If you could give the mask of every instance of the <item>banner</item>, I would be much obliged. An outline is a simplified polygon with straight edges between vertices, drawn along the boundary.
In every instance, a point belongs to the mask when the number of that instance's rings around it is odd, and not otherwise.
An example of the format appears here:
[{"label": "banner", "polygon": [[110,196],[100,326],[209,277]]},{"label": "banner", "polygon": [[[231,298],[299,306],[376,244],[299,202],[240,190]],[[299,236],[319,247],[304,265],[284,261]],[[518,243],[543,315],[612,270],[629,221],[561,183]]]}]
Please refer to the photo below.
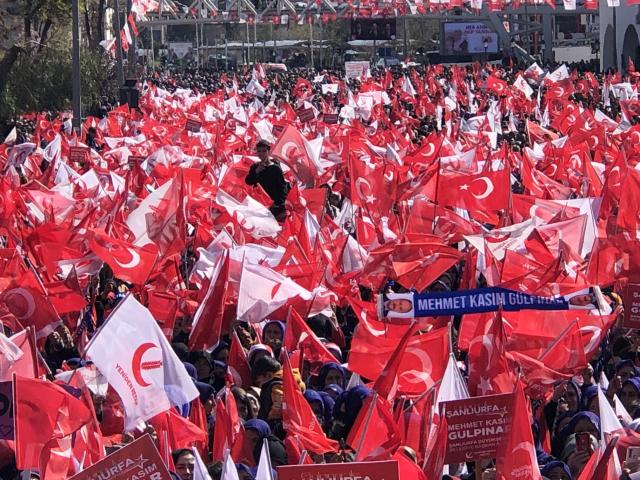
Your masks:
[{"label": "banner", "polygon": [[627,328],[636,329],[640,329],[640,284],[633,284],[629,283],[624,289],[623,301],[624,307],[624,312],[623,327]]},{"label": "banner", "polygon": [[147,434],[113,453],[95,464],[72,477],[71,480],[95,480],[99,479],[120,480],[135,480],[139,479],[154,480],[172,480],[168,470],[149,435]]},{"label": "banner", "polygon": [[599,302],[601,295],[596,287],[572,293],[564,296],[546,297],[532,295],[499,287],[487,288],[449,292],[437,292],[424,294],[412,293],[393,294],[393,293],[378,295],[378,314],[380,319],[408,319],[420,317],[428,317],[497,311],[501,306],[504,311],[535,310],[563,310],[574,309],[595,310],[602,309],[603,305]]},{"label": "banner", "polygon": [[14,418],[13,406],[12,383],[11,381],[7,381],[3,382],[0,382],[0,440],[14,440]]},{"label": "banner", "polygon": [[200,132],[202,124],[200,121],[201,120],[189,118],[186,121],[185,126],[185,130],[195,133],[196,133]]},{"label": "banner", "polygon": [[382,461],[380,462],[365,462],[311,465],[279,466],[277,470],[279,480],[332,480],[336,479],[385,480],[399,480],[398,461]]},{"label": "banner", "polygon": [[86,161],[90,158],[90,147],[69,147],[69,163],[82,163]]},{"label": "banner", "polygon": [[363,75],[370,76],[370,63],[367,61],[346,61],[345,64],[345,77],[348,79],[360,79]]},{"label": "banner", "polygon": [[445,457],[445,463],[459,463],[496,457],[496,452],[510,427],[513,413],[513,394],[501,394],[444,402],[441,406],[441,413],[445,415],[447,422],[447,449]]}]

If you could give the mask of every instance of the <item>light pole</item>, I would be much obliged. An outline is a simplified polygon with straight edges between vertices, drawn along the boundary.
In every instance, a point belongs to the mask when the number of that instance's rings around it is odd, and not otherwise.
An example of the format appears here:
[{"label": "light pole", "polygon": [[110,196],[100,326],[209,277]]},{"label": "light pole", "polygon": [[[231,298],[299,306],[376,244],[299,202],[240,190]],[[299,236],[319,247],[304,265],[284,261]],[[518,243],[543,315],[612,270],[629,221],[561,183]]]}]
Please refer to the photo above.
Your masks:
[{"label": "light pole", "polygon": [[72,96],[73,118],[72,124],[78,135],[80,131],[82,121],[81,112],[81,84],[80,61],[80,42],[79,9],[79,0],[72,0]]},{"label": "light pole", "polygon": [[118,84],[119,89],[123,87],[124,81],[123,61],[122,48],[121,38],[120,33],[121,28],[120,21],[119,0],[114,0],[114,25],[114,32],[116,43],[116,68]]}]

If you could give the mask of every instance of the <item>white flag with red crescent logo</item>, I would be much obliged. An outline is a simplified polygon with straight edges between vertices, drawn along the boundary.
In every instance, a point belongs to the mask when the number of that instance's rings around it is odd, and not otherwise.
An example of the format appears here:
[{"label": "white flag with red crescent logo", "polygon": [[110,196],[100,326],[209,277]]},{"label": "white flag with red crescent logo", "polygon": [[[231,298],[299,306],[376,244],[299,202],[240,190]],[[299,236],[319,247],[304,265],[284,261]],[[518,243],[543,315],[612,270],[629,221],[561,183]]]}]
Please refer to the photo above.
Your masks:
[{"label": "white flag with red crescent logo", "polygon": [[141,421],[147,420],[175,406],[181,406],[188,403],[199,395],[193,382],[150,312],[130,294],[118,305],[100,331],[93,337],[85,352],[119,395],[125,408],[125,430],[130,431]]}]

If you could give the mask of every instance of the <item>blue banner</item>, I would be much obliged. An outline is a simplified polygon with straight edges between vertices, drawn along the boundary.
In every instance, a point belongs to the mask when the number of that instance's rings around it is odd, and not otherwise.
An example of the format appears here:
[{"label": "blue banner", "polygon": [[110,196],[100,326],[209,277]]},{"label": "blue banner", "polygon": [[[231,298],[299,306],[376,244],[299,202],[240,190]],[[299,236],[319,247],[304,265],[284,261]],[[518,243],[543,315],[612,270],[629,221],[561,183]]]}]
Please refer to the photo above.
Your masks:
[{"label": "blue banner", "polygon": [[420,317],[432,317],[446,315],[456,315],[497,311],[502,307],[503,311],[536,310],[599,309],[597,298],[591,288],[563,296],[551,297],[538,296],[498,287],[449,292],[437,292],[424,294],[412,293],[389,293],[378,296],[378,314],[381,319],[406,319]]}]

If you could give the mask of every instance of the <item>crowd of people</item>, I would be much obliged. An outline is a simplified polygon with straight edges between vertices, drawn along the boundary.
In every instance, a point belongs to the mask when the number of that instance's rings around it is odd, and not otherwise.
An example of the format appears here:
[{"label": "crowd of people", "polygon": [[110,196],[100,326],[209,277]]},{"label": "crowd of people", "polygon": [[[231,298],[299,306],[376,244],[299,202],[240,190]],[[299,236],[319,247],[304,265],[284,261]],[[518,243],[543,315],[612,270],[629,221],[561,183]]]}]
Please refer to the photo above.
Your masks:
[{"label": "crowd of people", "polygon": [[[0,478],[68,478],[143,435],[150,434],[176,480],[206,479],[194,471],[202,460],[211,479],[231,479],[227,463],[231,457],[240,479],[265,480],[258,471],[265,444],[274,478],[278,466],[396,459],[401,480],[453,478],[574,480],[592,478],[634,478],[640,470],[640,361],[640,335],[626,323],[624,293],[639,277],[638,236],[640,186],[637,72],[579,72],[562,65],[550,69],[506,63],[502,65],[433,66],[368,70],[346,79],[343,72],[300,70],[272,72],[259,65],[234,72],[158,72],[141,80],[139,108],[109,107],[84,120],[81,133],[73,130],[69,114],[57,112],[26,115],[0,148],[1,321],[0,375],[10,381],[22,375],[74,390],[94,415],[69,433],[65,461],[53,474],[40,454],[30,461],[22,451],[19,395],[14,440],[0,440]],[[132,420],[123,393],[91,355],[90,345],[117,316],[119,305],[133,297],[152,314],[199,394],[184,405],[171,402],[171,412]],[[475,311],[416,318],[384,318],[377,301],[381,294],[466,292],[485,287],[499,287],[545,297],[588,292],[582,310]],[[524,395],[527,408],[515,412],[503,444],[524,449],[524,457],[502,447],[493,457],[446,465],[447,427],[444,402],[496,394]],[[162,354],[160,381],[171,401],[167,354]],[[98,445],[90,448],[77,434],[84,428],[97,434]],[[25,329],[37,339],[30,350],[23,340]],[[142,399],[147,382],[135,391]]]}]

